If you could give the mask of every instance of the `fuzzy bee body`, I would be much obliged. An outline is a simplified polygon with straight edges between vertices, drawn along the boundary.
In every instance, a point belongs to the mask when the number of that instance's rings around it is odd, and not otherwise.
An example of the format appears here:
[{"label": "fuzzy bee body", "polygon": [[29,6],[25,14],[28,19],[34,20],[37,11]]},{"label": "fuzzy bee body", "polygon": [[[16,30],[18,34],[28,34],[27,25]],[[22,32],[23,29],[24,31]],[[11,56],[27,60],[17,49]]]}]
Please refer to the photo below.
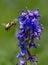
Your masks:
[{"label": "fuzzy bee body", "polygon": [[11,23],[7,23],[5,26],[5,30],[11,29],[10,28],[14,25],[16,25],[16,22],[9,22]]}]

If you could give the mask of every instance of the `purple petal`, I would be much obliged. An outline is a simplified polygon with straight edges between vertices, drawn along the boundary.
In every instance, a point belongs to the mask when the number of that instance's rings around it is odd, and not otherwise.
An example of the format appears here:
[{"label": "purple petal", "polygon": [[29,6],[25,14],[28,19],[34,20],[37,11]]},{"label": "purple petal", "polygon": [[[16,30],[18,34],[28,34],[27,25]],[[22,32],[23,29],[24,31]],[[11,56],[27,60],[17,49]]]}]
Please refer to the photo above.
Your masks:
[{"label": "purple petal", "polygon": [[37,48],[37,44],[36,44],[33,42],[32,41],[29,45],[29,49],[30,48],[33,46],[35,48]]},{"label": "purple petal", "polygon": [[20,61],[20,65],[26,64],[25,63],[25,59],[23,57]]}]

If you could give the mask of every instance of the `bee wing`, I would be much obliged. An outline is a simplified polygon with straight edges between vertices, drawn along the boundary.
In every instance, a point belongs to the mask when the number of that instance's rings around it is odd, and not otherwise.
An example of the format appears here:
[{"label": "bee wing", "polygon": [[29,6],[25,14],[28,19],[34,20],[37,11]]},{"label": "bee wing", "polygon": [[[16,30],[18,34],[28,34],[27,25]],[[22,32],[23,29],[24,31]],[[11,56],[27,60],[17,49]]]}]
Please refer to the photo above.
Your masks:
[{"label": "bee wing", "polygon": [[3,23],[0,25],[4,26],[7,24]]}]

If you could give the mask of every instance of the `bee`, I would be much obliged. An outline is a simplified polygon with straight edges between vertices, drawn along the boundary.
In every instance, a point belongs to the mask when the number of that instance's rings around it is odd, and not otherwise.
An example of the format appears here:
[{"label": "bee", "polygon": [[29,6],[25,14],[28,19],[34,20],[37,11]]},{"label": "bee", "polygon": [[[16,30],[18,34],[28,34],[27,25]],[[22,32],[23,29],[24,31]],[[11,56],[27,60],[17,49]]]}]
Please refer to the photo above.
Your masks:
[{"label": "bee", "polygon": [[16,22],[14,21],[12,22],[10,22],[6,24],[1,24],[4,25],[5,29],[5,30],[9,30],[11,27],[16,25]]},{"label": "bee", "polygon": [[11,23],[7,23],[5,26],[5,30],[7,30],[11,28],[12,26],[16,25],[16,22],[9,22]]}]

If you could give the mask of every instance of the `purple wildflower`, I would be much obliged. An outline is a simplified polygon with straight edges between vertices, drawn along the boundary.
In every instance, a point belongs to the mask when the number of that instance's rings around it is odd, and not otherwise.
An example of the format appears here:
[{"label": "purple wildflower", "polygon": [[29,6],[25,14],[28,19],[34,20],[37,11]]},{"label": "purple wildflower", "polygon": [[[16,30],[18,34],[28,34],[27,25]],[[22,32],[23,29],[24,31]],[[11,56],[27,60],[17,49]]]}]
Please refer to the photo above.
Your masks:
[{"label": "purple wildflower", "polygon": [[23,57],[20,61],[20,65],[25,65],[25,59]]},{"label": "purple wildflower", "polygon": [[17,45],[21,48],[20,53],[21,54],[18,54],[17,58],[21,58],[20,63],[20,65],[25,65],[25,62],[28,62],[24,59],[27,59],[24,57],[27,55],[28,55],[28,59],[26,60],[30,60],[30,62],[34,62],[34,65],[37,65],[38,61],[35,57],[35,55],[32,55],[29,50],[29,48],[34,47],[34,48],[38,48],[38,46],[34,41],[35,37],[36,39],[40,39],[41,33],[44,29],[42,26],[42,24],[38,23],[38,19],[39,21],[40,19],[39,9],[38,9],[31,11],[27,9],[27,11],[25,11],[23,10],[21,15],[19,17],[18,15],[18,20],[20,27],[19,28],[19,32],[17,33],[17,37],[19,41],[19,45]]},{"label": "purple wildflower", "polygon": [[37,65],[38,64],[38,60],[33,56],[35,55],[31,55],[28,59],[30,62],[34,62],[34,65]]},{"label": "purple wildflower", "polygon": [[39,47],[38,46],[36,43],[32,42],[30,42],[29,47],[30,48],[33,46],[35,48]]}]

